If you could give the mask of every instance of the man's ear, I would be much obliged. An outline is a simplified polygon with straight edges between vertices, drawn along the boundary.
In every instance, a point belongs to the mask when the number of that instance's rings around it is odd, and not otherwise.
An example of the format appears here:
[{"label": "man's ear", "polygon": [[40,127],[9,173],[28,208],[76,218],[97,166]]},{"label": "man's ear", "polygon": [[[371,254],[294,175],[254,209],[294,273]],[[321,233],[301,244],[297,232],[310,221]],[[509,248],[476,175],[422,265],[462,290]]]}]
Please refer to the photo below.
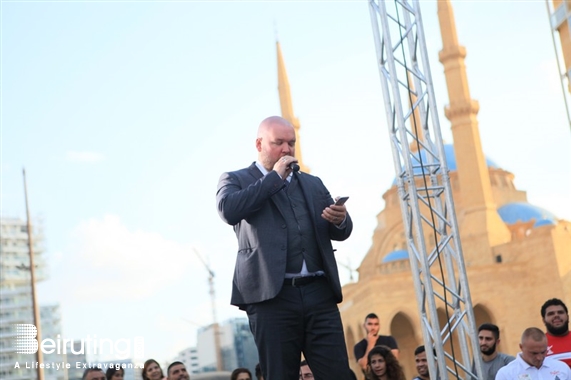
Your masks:
[{"label": "man's ear", "polygon": [[261,150],[261,144],[262,138],[260,137],[256,139],[255,144],[256,148],[258,152],[261,152],[262,148]]}]

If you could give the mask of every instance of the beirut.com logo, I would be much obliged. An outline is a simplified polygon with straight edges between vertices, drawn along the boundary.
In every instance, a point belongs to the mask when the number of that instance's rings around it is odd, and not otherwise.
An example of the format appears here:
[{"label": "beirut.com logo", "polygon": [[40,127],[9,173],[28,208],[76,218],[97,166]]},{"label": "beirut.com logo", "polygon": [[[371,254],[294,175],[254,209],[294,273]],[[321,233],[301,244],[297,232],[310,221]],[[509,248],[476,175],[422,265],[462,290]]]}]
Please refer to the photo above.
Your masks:
[{"label": "beirut.com logo", "polygon": [[111,355],[118,359],[126,359],[130,357],[133,359],[140,359],[144,358],[144,337],[136,337],[131,340],[123,338],[113,340],[106,338],[99,338],[95,335],[77,340],[61,338],[59,333],[55,339],[45,338],[40,343],[37,339],[37,329],[35,325],[31,324],[15,324],[16,334],[15,344],[16,352],[20,354],[36,354],[40,349],[43,354],[73,354],[77,355],[88,354],[100,354]]},{"label": "beirut.com logo", "polygon": [[37,329],[35,325],[31,324],[16,324],[16,352],[22,354],[35,354],[38,350],[39,342],[35,339],[37,336]]}]

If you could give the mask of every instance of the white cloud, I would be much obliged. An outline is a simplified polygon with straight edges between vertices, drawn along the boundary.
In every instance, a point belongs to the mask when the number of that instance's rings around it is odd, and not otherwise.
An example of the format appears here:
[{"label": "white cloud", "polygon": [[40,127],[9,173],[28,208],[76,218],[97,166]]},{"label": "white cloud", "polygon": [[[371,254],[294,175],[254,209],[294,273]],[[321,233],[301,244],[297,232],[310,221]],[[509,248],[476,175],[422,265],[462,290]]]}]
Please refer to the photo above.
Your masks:
[{"label": "white cloud", "polygon": [[69,151],[65,154],[68,161],[77,162],[85,162],[92,163],[102,161],[105,159],[104,155],[100,153],[95,152],[83,151]]},{"label": "white cloud", "polygon": [[81,273],[81,278],[75,289],[75,295],[83,299],[102,299],[106,297],[117,299],[142,299],[150,296],[180,279],[191,264],[197,265],[191,246],[185,246],[166,239],[156,233],[140,231],[131,231],[121,223],[120,218],[114,215],[107,215],[102,219],[91,219],[81,223],[74,231],[74,253],[71,267],[77,273]]}]

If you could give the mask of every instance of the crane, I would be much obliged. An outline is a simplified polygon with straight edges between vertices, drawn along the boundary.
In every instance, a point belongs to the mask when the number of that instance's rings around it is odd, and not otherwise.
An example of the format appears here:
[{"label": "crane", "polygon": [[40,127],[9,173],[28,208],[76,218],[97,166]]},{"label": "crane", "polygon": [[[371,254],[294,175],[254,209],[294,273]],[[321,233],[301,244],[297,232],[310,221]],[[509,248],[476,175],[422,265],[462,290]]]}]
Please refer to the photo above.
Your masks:
[{"label": "crane", "polygon": [[[571,129],[571,112],[570,108],[571,98],[571,82],[569,76],[569,68],[571,64],[568,53],[570,47],[569,39],[564,37],[568,34],[569,20],[571,12],[566,2],[560,2],[545,0],[550,26],[554,50],[560,78],[563,97],[565,107],[569,125]],[[559,40],[557,37],[559,34]]]},{"label": "crane", "polygon": [[[369,0],[369,7],[389,133],[400,202],[423,337],[425,343],[430,375],[434,378],[482,378],[482,361],[479,352],[473,309],[459,234],[450,181],[438,117],[420,9],[419,0]],[[440,323],[437,305],[444,305],[445,320]],[[475,363],[476,373],[472,373],[472,363]],[[460,346],[460,356],[457,352],[456,346]]]},{"label": "crane", "polygon": [[347,263],[345,264],[340,261],[336,262],[341,266],[348,270],[349,274],[349,280],[352,284],[354,282],[354,278],[353,273],[357,271],[351,266],[349,257],[348,259],[347,257]]},{"label": "crane", "polygon": [[193,247],[193,251],[200,260],[208,273],[209,294],[211,299],[211,303],[213,327],[214,343],[215,347],[216,363],[216,367],[217,371],[222,371],[222,362],[221,347],[219,325],[217,319],[215,300],[214,280],[215,274],[207,263],[197,249]]}]

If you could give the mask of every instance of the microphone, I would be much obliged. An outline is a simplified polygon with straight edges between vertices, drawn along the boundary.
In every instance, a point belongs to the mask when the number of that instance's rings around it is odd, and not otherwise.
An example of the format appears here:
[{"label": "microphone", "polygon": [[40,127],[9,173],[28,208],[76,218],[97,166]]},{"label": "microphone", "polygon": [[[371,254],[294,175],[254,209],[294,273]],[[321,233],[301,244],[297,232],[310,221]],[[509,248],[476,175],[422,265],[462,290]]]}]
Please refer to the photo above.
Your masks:
[{"label": "microphone", "polygon": [[289,167],[292,171],[297,172],[300,170],[300,166],[297,163],[293,162],[289,165]]}]

